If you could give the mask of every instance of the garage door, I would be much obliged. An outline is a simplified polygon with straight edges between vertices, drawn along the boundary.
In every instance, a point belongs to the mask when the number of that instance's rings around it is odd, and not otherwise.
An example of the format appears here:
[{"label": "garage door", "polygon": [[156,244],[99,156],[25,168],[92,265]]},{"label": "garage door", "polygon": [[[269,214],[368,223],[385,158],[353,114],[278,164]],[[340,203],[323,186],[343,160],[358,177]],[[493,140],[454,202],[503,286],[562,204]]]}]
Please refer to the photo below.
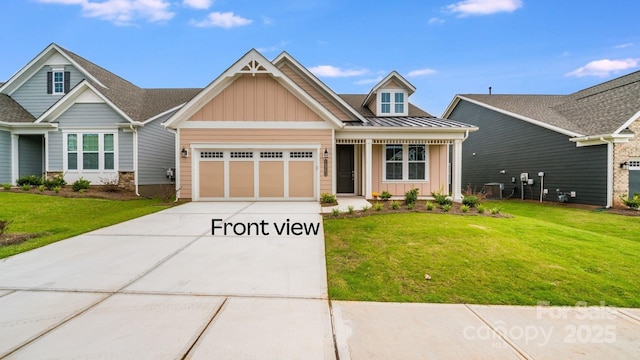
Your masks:
[{"label": "garage door", "polygon": [[200,151],[198,157],[198,165],[194,175],[198,183],[194,185],[198,191],[194,193],[194,200],[214,200],[218,199],[239,200],[311,200],[316,199],[317,186],[317,151],[303,150],[265,150],[248,151],[228,150]]}]

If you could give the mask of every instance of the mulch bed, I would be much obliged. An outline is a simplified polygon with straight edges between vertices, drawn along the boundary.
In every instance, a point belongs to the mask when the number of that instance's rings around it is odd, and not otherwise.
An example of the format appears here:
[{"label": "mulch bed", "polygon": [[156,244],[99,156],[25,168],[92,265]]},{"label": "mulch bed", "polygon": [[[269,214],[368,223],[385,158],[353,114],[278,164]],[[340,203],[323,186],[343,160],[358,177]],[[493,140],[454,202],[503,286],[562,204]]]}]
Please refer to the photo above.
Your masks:
[{"label": "mulch bed", "polygon": [[54,196],[59,196],[73,198],[98,198],[112,200],[132,200],[141,198],[134,193],[136,192],[120,189],[112,192],[109,186],[102,186],[98,185],[92,186],[82,192],[74,192],[71,186],[67,185],[67,186],[62,187],[58,193],[52,190],[46,190],[40,191],[36,188],[32,188],[28,191],[25,191],[19,188],[13,188],[9,190],[0,190],[1,191],[19,193],[25,193]]},{"label": "mulch bed", "polygon": [[[454,203],[449,211],[442,210],[436,203],[432,201],[434,207],[431,211],[427,209],[425,200],[418,200],[413,209],[408,210],[403,200],[398,200],[400,207],[397,209],[393,209],[391,205],[393,201],[373,200],[368,200],[372,205],[372,207],[366,211],[362,211],[362,209],[354,209],[354,213],[342,212],[338,215],[334,215],[333,213],[327,213],[323,214],[324,218],[333,219],[351,218],[383,214],[406,213],[425,213],[446,214],[466,216],[482,216],[500,218],[509,218],[513,215],[500,213],[492,214],[491,209],[496,207],[485,207],[485,212],[480,214],[476,208],[472,208],[467,212],[462,212],[460,203]],[[382,204],[382,210],[374,210],[377,203]]]}]

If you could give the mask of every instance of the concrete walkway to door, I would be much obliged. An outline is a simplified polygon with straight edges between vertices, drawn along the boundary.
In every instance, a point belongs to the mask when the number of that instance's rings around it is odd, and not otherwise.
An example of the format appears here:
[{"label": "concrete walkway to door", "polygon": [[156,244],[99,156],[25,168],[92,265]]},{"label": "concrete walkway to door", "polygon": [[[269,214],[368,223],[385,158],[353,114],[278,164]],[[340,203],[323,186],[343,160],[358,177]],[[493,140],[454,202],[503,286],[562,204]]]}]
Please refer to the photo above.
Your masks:
[{"label": "concrete walkway to door", "polygon": [[[190,203],[62,241],[0,261],[0,358],[32,359],[47,358],[76,359],[200,359],[281,358],[330,359],[336,357],[329,312],[320,204],[313,202],[275,203],[226,202],[222,203]],[[218,227],[212,235],[213,219]]]}]

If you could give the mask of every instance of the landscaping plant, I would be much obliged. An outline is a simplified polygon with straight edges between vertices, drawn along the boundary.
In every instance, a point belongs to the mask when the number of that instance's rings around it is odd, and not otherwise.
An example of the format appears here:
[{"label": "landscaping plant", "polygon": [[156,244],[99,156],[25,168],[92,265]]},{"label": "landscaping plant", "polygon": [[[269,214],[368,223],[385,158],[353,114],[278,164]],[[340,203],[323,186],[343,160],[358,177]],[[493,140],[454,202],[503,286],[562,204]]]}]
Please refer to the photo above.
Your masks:
[{"label": "landscaping plant", "polygon": [[321,196],[321,203],[324,204],[333,204],[337,202],[336,197],[335,195],[326,193],[322,193]]},{"label": "landscaping plant", "polygon": [[3,183],[5,184],[2,184],[3,189],[6,191],[11,189],[12,185],[8,183]]},{"label": "landscaping plant", "polygon": [[89,189],[90,185],[90,181],[85,179],[81,177],[81,178],[76,181],[72,184],[72,187],[73,191],[78,192],[79,192],[82,190],[84,190]]},{"label": "landscaping plant", "polygon": [[400,208],[400,204],[399,202],[394,200],[394,201],[391,202],[391,208],[394,210],[398,210]]},{"label": "landscaping plant", "polygon": [[392,195],[388,191],[384,190],[386,191],[382,191],[381,195],[380,193],[380,198],[383,200],[388,200],[390,199]]},{"label": "landscaping plant", "polygon": [[412,188],[412,189],[406,192],[405,195],[405,204],[408,205],[414,205],[417,201],[419,193],[419,189],[415,188]]}]

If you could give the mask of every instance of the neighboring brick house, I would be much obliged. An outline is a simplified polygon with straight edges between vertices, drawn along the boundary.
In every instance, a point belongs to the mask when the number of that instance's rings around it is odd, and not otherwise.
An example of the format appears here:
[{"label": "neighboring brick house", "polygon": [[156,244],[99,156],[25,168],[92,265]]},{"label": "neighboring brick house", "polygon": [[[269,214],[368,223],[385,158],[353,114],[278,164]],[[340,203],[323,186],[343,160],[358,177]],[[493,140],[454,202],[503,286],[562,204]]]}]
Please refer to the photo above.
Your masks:
[{"label": "neighboring brick house", "polygon": [[[550,201],[558,201],[556,190],[567,194],[570,202],[600,205],[608,207],[621,205],[620,197],[640,193],[640,124],[637,120],[640,115],[640,72],[635,72],[568,95],[503,95],[479,94],[457,95],[445,112],[444,118],[465,122],[479,127],[479,131],[475,133],[467,140],[463,153],[463,185],[467,184],[480,189],[487,183],[504,183],[503,196],[509,196],[539,199]],[[527,173],[535,184],[521,183],[520,173]],[[542,172],[544,177],[537,176]]]}]

